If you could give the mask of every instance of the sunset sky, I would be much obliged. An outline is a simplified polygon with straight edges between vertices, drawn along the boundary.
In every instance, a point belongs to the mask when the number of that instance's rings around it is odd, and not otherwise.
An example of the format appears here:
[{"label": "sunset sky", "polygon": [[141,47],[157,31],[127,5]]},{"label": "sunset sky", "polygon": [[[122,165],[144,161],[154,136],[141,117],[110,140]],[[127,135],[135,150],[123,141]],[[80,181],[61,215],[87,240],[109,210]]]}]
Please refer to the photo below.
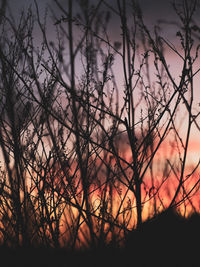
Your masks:
[{"label": "sunset sky", "polygon": [[[170,0],[161,1],[159,0],[140,0],[139,3],[143,12],[144,21],[149,28],[149,29],[153,31],[154,26],[157,25],[161,27],[160,35],[167,39],[166,40],[170,42],[181,52],[180,45],[180,41],[176,35],[178,29],[174,22],[179,22],[175,13],[172,7]],[[168,65],[174,79],[178,81],[181,74],[182,63],[179,57],[167,48],[165,52]],[[200,147],[199,136],[199,132],[197,128],[193,127],[191,135],[192,135],[192,141],[190,145],[191,162],[195,163],[199,161],[198,152]],[[15,17],[18,18],[20,11],[25,7],[26,10],[30,5],[34,8],[34,0],[27,0],[15,1],[9,0],[10,7]],[[121,34],[119,17],[113,16],[110,22],[108,30],[111,41],[117,41]],[[194,102],[195,112],[198,113],[199,109],[198,109],[200,101],[200,91],[199,87],[200,81],[200,72],[194,77]],[[59,14],[59,12],[53,0],[43,0],[38,2],[37,0],[41,17],[42,18],[44,16],[45,8],[49,6],[54,8],[52,9]],[[123,91],[123,81],[121,69],[121,63],[116,59],[116,64],[114,68],[118,85],[121,90],[121,94]],[[184,109],[179,119],[180,121],[180,132],[184,134],[186,128],[187,122],[185,119]],[[115,8],[117,7],[117,0],[108,0],[104,2]],[[51,32],[53,33],[55,28],[52,22],[49,22],[47,31]],[[74,13],[78,12],[77,3],[76,1],[73,1],[74,6]],[[67,1],[61,0],[58,2],[67,7]],[[195,65],[195,72],[199,67],[199,60]],[[152,80],[155,80],[154,71],[150,71],[152,76]],[[97,5],[98,1],[97,0],[93,0],[89,2]],[[50,32],[49,39],[53,39],[54,37]],[[36,40],[39,34],[36,30]],[[196,18],[198,18],[199,10],[196,14]],[[102,5],[103,8],[107,8],[103,3]],[[127,14],[130,15],[128,10]],[[180,1],[174,1],[177,3]],[[200,121],[198,118],[198,122]]]}]

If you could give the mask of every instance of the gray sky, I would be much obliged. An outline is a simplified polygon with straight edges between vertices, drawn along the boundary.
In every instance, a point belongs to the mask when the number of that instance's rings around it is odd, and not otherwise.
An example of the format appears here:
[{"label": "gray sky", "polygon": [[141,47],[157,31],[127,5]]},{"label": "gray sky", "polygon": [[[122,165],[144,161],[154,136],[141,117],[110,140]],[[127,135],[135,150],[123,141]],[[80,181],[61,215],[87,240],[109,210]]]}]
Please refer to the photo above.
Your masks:
[{"label": "gray sky", "polygon": [[[170,21],[174,19],[175,12],[173,10],[171,4],[170,5],[171,0],[141,0],[137,1],[140,3],[144,16],[144,19],[148,26],[151,27],[155,25],[158,19],[164,19]],[[15,17],[16,17],[20,14],[20,10],[24,7],[26,10],[31,4],[33,8],[34,6],[34,0],[8,0],[13,13],[14,13]],[[37,1],[41,15],[41,17],[43,16],[45,9],[47,5],[53,6],[53,8],[56,12],[56,6],[54,2],[54,0],[39,0],[41,1]],[[118,18],[113,18],[111,22],[112,32],[114,36],[118,33],[115,32],[118,31],[118,26],[116,29],[116,25],[119,24]],[[105,0],[108,4],[113,6],[116,7],[117,5],[117,0]],[[59,0],[59,1],[63,6],[67,5],[67,0]],[[99,0],[90,0],[90,3],[96,4]],[[72,3],[76,5],[77,0],[74,0]],[[170,26],[167,26],[170,35]]]},{"label": "gray sky", "polygon": [[[173,15],[172,9],[170,4],[171,0],[139,0],[139,2],[141,6],[145,16],[149,22],[151,21],[155,21],[156,18],[163,18],[163,17],[167,18],[171,18]],[[19,1],[13,0],[8,0],[10,5],[12,9],[15,14],[19,13],[19,12],[23,7],[27,8],[30,4],[34,6],[34,0],[17,0]],[[40,6],[41,11],[43,11],[46,5],[52,5],[54,1],[55,0],[39,0],[41,1],[37,1],[39,6]],[[117,6],[116,5],[117,0],[106,0],[106,2],[113,6]],[[65,0],[58,1],[64,5],[66,5],[67,1]],[[98,0],[90,0],[90,2],[94,4],[98,2]],[[77,0],[72,1],[75,3],[76,1]]]}]

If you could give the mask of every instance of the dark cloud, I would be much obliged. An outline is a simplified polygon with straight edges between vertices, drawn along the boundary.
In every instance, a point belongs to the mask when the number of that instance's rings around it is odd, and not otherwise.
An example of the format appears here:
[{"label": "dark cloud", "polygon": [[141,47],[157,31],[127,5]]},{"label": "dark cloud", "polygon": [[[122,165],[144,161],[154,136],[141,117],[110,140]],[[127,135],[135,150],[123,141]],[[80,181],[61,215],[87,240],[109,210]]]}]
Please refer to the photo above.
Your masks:
[{"label": "dark cloud", "polygon": [[[173,39],[176,38],[176,29],[174,28],[174,24],[167,23],[168,22],[172,22],[178,20],[177,16],[172,6],[172,0],[137,0],[141,7],[145,24],[152,30],[155,25],[159,25],[163,30],[162,34],[169,39]],[[108,30],[109,30],[109,36],[113,41],[117,41],[119,39],[121,32],[120,24],[120,20],[118,16],[112,12],[112,15]],[[24,6],[26,10],[30,6],[35,7],[34,0],[19,0],[21,1],[8,0],[10,6],[15,16],[19,15],[20,11]],[[58,18],[62,16],[61,12],[57,6],[54,0],[39,0],[37,1],[39,8],[41,17],[43,17],[45,13],[45,6],[51,6],[53,11],[56,13]],[[102,8],[108,11],[108,6],[112,6],[115,9],[117,9],[117,0],[103,0],[102,3]],[[83,2],[83,0],[73,0],[74,10],[74,14],[77,14],[79,11],[78,4]],[[131,17],[131,8],[129,8],[131,1],[127,1],[127,16]],[[67,9],[68,2],[65,0],[59,0],[59,2],[63,7]],[[99,0],[89,0],[90,4],[97,5],[99,2]],[[166,23],[160,23],[161,20],[166,22]],[[176,0],[177,3],[182,0]],[[130,21],[131,24],[131,18]]]},{"label": "dark cloud", "polygon": [[174,17],[172,5],[170,0],[166,0],[162,1],[158,0],[140,0],[139,2],[140,4],[145,17],[149,22],[156,22],[156,20],[161,19],[170,19]]}]

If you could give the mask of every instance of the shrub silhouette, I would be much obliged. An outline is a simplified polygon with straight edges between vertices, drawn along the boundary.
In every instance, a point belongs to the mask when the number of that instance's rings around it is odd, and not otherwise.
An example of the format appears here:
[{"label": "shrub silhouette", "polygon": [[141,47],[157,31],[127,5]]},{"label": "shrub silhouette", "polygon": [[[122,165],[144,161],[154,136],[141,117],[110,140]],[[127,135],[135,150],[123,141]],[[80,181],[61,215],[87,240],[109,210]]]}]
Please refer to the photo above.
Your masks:
[{"label": "shrub silhouette", "polygon": [[[83,256],[92,263],[102,257],[100,266],[104,265],[103,253],[110,256],[112,266],[119,265],[119,258],[133,262],[138,256],[141,260],[158,262],[157,257],[183,259],[183,255],[188,255],[188,259],[197,257],[196,243],[199,238],[199,215],[194,215],[186,220],[170,210],[157,215],[160,208],[174,207],[184,205],[186,212],[191,209],[199,211],[198,201],[192,201],[199,197],[199,179],[200,160],[190,166],[190,144],[199,126],[199,103],[194,99],[195,91],[194,80],[200,70],[196,63],[199,59],[199,32],[193,16],[197,6],[197,1],[181,0],[180,5],[174,3],[175,16],[179,20],[176,47],[160,34],[160,25],[156,25],[153,33],[144,22],[138,1],[116,1],[116,9],[102,1],[77,1],[81,13],[76,15],[76,1],[69,0],[67,5],[61,5],[58,0],[53,1],[58,10],[52,11],[53,22],[46,14],[43,21],[40,12],[39,1],[35,0],[35,8],[22,12],[18,26],[5,9],[8,1],[2,0],[0,6],[0,100],[0,242],[6,247],[19,249],[44,247],[51,254],[50,248],[60,249],[64,247],[75,253],[78,248],[88,248],[89,252]],[[117,16],[119,35],[115,41],[110,34],[109,18],[112,14]],[[177,73],[172,73],[168,51],[182,62],[177,68]],[[126,231],[136,228],[126,239],[125,251],[119,248]],[[154,218],[143,223],[142,219],[147,208]],[[35,38],[35,31],[39,34],[40,38]],[[96,255],[91,261],[90,254]]]},{"label": "shrub silhouette", "polygon": [[198,261],[197,257],[198,253],[198,241],[200,237],[200,217],[197,213],[190,216],[192,217],[185,218],[180,215],[176,212],[171,209],[159,214],[148,220],[141,225],[139,229],[134,230],[126,236],[125,249],[128,255],[134,255],[135,259],[146,262],[149,262],[149,264],[155,264],[159,262],[165,266],[171,261],[170,266],[174,266],[173,264],[181,263],[181,266],[190,266],[187,265]]}]

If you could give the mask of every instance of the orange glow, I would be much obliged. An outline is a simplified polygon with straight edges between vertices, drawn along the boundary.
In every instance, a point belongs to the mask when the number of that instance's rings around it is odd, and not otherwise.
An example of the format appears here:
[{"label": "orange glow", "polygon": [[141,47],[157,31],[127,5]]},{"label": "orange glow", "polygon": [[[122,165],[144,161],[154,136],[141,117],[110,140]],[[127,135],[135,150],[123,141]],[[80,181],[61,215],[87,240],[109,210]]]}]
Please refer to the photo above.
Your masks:
[{"label": "orange glow", "polygon": [[[91,221],[97,239],[102,229],[106,234],[107,242],[111,241],[115,235],[120,243],[123,238],[124,232],[119,225],[126,225],[127,229],[133,229],[136,225],[137,221],[136,216],[136,203],[134,193],[126,186],[114,180],[106,181],[106,168],[105,163],[109,164],[109,168],[115,168],[116,164],[116,159],[112,156],[107,156],[104,160],[104,166],[102,166],[101,177],[96,184],[92,184],[88,190],[88,197],[91,207]],[[168,150],[169,146],[166,141],[160,148],[153,161],[154,171],[154,185],[152,185],[151,172],[148,170],[144,178],[144,183],[141,188],[142,190],[142,204],[143,208],[142,217],[144,221],[154,214],[154,209],[161,211],[167,207],[175,193],[180,177],[179,166],[174,166],[174,170],[170,169],[169,163],[166,162],[167,157],[173,165],[173,157],[177,157],[173,150],[173,146]],[[60,229],[60,238],[62,246],[68,245],[73,243],[73,235],[77,226],[78,234],[75,244],[75,248],[87,247],[91,241],[89,232],[88,223],[85,218],[88,218],[87,209],[83,200],[83,189],[80,183],[77,188],[76,195],[72,195],[68,203],[69,196],[65,195],[65,192],[61,192],[64,202],[63,204],[64,210],[61,220]],[[185,182],[177,198],[177,202],[185,197],[185,199],[178,208],[180,212],[186,216],[192,211],[191,203],[199,212],[199,193],[195,194],[192,198],[187,198],[187,194],[199,179],[198,172],[195,172],[187,181],[187,176],[193,169],[192,160],[187,163],[185,170],[184,179]],[[188,153],[192,155],[200,149],[199,143],[194,140],[190,144]],[[120,154],[131,164],[131,151],[124,154]],[[82,207],[83,211],[81,216],[77,206],[77,200],[80,206],[84,203]],[[57,174],[57,180],[61,179],[66,174]],[[98,158],[94,164],[100,165],[102,161]],[[80,178],[80,172],[76,172],[78,182]],[[74,171],[72,168],[69,175],[73,175]],[[76,164],[74,163],[73,168],[76,169]],[[121,179],[126,183],[125,178]],[[127,175],[131,174],[128,170]],[[123,162],[120,163],[125,166]],[[162,161],[162,157],[165,161]]]}]

